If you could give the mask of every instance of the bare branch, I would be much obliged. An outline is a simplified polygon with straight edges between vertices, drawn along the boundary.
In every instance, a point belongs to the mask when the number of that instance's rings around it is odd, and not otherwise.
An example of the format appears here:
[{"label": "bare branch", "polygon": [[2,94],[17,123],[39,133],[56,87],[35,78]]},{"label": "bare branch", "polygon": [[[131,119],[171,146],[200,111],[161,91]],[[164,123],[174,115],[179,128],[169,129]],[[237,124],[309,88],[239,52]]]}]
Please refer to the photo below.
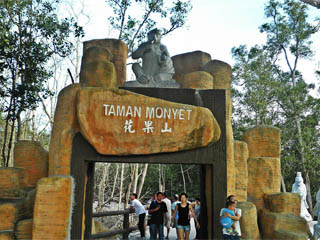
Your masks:
[{"label": "bare branch", "polygon": [[320,9],[320,0],[300,0],[300,1],[312,6],[317,8]]}]

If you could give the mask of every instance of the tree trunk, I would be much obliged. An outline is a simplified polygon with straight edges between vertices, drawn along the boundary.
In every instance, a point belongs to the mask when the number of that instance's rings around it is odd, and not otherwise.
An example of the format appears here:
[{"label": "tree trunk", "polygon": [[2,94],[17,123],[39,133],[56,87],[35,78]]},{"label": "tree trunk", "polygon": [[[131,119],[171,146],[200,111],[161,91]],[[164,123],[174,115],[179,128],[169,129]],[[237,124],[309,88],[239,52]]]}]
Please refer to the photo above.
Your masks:
[{"label": "tree trunk", "polygon": [[139,176],[139,164],[135,164],[134,171],[134,175],[133,188],[132,192],[135,193],[137,193],[137,188]]},{"label": "tree trunk", "polygon": [[284,180],[283,175],[281,175],[281,190],[282,192],[286,192],[286,188]]},{"label": "tree trunk", "polygon": [[121,208],[122,192],[123,184],[124,167],[124,165],[126,164],[122,163],[121,166],[120,182],[119,193],[118,209],[119,211]]},{"label": "tree trunk", "polygon": [[129,183],[128,183],[125,195],[125,204],[124,209],[128,208],[129,199],[130,195],[130,192],[133,181],[134,176],[134,172],[135,168],[133,164],[130,164],[129,173]]},{"label": "tree trunk", "polygon": [[110,163],[106,163],[108,164],[104,164],[103,169],[102,177],[100,182],[99,184],[98,199],[98,203],[97,210],[95,211],[99,212],[103,210],[103,206],[105,202],[104,196],[105,194],[106,183],[108,182],[109,171]]},{"label": "tree trunk", "polygon": [[148,168],[148,163],[144,164],[144,166],[142,175],[138,188],[137,196],[138,194],[138,199],[140,199],[141,194],[143,187],[144,183]]},{"label": "tree trunk", "polygon": [[183,180],[184,192],[186,192],[186,185],[184,173],[182,164],[180,164],[181,172]]},{"label": "tree trunk", "polygon": [[305,151],[302,135],[300,119],[299,120],[298,116],[295,116],[295,121],[298,134],[297,138],[298,136],[299,147],[303,171],[304,177],[305,175],[307,194],[307,202],[312,213],[312,211],[313,207],[311,189],[310,185],[310,180],[308,172],[305,166],[306,166]]},{"label": "tree trunk", "polygon": [[116,163],[116,171],[113,184],[112,192],[110,198],[110,200],[113,200],[115,189],[118,177],[119,171],[119,164]]}]

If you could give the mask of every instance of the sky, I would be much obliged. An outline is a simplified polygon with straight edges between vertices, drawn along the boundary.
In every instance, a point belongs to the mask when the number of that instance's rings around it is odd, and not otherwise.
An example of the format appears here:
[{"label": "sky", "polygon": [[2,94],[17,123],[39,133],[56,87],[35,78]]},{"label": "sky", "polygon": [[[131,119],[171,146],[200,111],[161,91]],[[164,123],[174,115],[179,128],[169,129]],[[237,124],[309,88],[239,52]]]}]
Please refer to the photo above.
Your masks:
[{"label": "sky", "polygon": [[[231,48],[244,44],[251,46],[264,43],[266,39],[265,35],[259,32],[258,27],[267,21],[264,15],[264,7],[267,0],[192,0],[193,8],[187,19],[186,27],[176,30],[169,35],[163,37],[162,43],[166,45],[171,56],[184,53],[198,50],[209,53],[213,59],[224,61],[233,66],[234,61],[231,55]],[[104,0],[85,0],[85,11],[90,17],[89,23],[85,25],[84,29],[86,33],[84,41],[94,39],[108,38],[117,37],[108,24],[108,16],[112,15],[112,10],[108,7]],[[320,32],[313,37],[315,54],[314,59],[306,61],[301,61],[300,69],[306,77],[306,82],[319,82],[314,73],[316,69],[320,68],[320,51],[316,51],[320,43]],[[310,7],[309,14],[311,19],[320,15],[320,10]]]}]

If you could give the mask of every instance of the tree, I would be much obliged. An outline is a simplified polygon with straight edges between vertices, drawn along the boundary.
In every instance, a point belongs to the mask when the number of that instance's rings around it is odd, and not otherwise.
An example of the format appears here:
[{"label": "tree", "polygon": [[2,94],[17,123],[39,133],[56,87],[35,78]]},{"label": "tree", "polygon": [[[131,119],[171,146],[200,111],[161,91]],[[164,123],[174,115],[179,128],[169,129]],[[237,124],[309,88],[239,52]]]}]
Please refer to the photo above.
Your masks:
[{"label": "tree", "polygon": [[[312,25],[307,22],[307,6],[301,3],[290,0],[286,0],[282,3],[272,0],[266,5],[265,13],[270,22],[262,25],[260,31],[267,34],[267,42],[265,46],[253,48],[249,51],[242,47],[233,50],[236,61],[234,78],[240,78],[244,84],[241,89],[244,93],[239,94],[243,104],[255,110],[253,115],[259,115],[258,119],[260,124],[265,120],[281,128],[282,152],[281,156],[283,173],[288,183],[292,183],[295,171],[302,171],[305,178],[308,194],[308,203],[312,209],[312,189],[310,175],[316,183],[317,181],[313,169],[318,169],[320,165],[318,160],[319,156],[315,150],[319,148],[319,134],[315,134],[319,125],[319,99],[313,97],[310,92],[315,86],[305,82],[302,74],[298,70],[299,63],[302,58],[309,58],[312,56],[310,36],[318,31],[318,27]],[[241,119],[245,123],[253,123],[248,120],[238,115],[237,117]],[[252,85],[256,85],[257,91],[252,91]],[[261,99],[261,89],[263,89],[263,94]],[[284,68],[283,63],[282,59],[286,63]],[[239,121],[235,117],[234,121]],[[266,86],[263,88],[258,86]]]},{"label": "tree", "polygon": [[57,55],[64,57],[70,54],[72,50],[72,45],[67,39],[73,32],[75,36],[83,35],[82,29],[71,19],[65,19],[59,20],[54,7],[60,2],[57,0],[9,0],[0,2],[0,85],[0,93],[2,110],[5,114],[4,142],[3,140],[1,157],[4,166],[8,166],[12,148],[16,126],[17,126],[16,137],[18,141],[21,135],[22,115],[26,110],[35,110],[42,98],[45,99],[53,93],[47,88],[46,82],[52,75],[52,71],[48,70],[47,66],[52,56]]},{"label": "tree", "polygon": [[312,6],[317,8],[320,9],[320,0],[299,0],[301,1]]},{"label": "tree", "polygon": [[166,18],[170,21],[162,29],[164,35],[169,33],[185,25],[186,20],[188,13],[192,10],[191,0],[177,0],[173,1],[157,0],[106,0],[106,2],[113,10],[115,16],[112,16],[108,19],[112,27],[119,32],[118,39],[123,40],[128,46],[130,52],[132,52],[137,43],[141,43],[146,36],[147,32],[156,26],[161,24],[155,19],[160,19],[162,23]]}]

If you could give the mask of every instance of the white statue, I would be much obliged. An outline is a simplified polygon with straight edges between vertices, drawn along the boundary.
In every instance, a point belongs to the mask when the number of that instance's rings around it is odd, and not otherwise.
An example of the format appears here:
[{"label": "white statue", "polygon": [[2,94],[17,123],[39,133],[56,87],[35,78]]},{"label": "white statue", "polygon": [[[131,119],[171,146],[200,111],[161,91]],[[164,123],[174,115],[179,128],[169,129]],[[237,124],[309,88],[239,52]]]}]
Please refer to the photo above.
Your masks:
[{"label": "white statue", "polygon": [[292,192],[294,193],[298,193],[301,198],[301,205],[300,212],[300,216],[304,218],[309,222],[313,220],[311,215],[310,214],[307,209],[309,208],[309,207],[306,200],[307,193],[305,184],[303,183],[303,179],[301,175],[301,172],[297,172],[296,179],[295,177],[295,182],[292,186]]},{"label": "white statue", "polygon": [[318,217],[317,224],[314,225],[314,238],[316,239],[320,239],[320,188],[316,195],[316,205],[314,209],[314,215]]}]

